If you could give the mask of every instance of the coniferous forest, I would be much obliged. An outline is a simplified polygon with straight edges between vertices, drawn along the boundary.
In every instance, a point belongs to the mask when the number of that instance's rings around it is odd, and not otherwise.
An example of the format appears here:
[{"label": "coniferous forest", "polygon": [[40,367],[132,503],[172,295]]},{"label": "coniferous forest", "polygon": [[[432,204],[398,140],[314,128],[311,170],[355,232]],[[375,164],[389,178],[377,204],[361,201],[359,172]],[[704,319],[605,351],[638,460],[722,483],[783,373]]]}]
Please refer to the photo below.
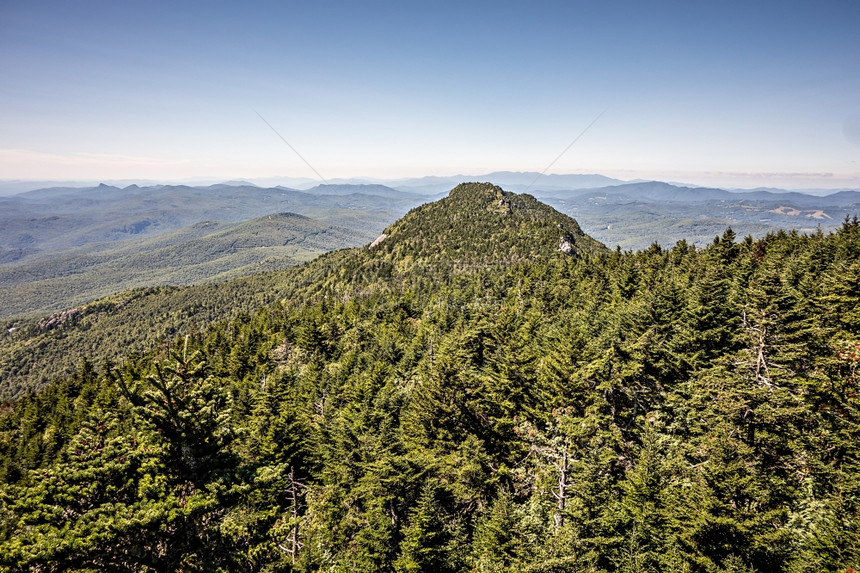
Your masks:
[{"label": "coniferous forest", "polygon": [[[226,304],[211,322],[179,324],[171,338],[145,338],[146,348],[115,359],[63,353],[51,359],[76,371],[1,407],[0,416],[0,571],[586,572],[845,572],[860,568],[860,223],[855,217],[831,234],[773,233],[760,239],[738,237],[729,229],[703,249],[680,243],[633,252],[608,249],[584,234],[575,221],[528,196],[507,193],[489,184],[463,184],[446,198],[410,211],[371,246],[332,252],[284,274],[277,291],[256,298],[274,301],[234,313]],[[189,308],[206,303],[186,296]]]}]

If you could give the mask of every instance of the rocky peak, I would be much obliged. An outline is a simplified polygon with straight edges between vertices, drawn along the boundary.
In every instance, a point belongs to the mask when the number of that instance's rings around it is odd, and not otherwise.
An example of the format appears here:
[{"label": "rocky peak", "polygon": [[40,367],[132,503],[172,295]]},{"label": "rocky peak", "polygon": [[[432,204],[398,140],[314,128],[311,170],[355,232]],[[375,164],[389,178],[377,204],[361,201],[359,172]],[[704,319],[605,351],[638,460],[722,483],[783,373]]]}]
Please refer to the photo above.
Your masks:
[{"label": "rocky peak", "polygon": [[444,199],[416,208],[386,230],[384,242],[374,242],[376,255],[397,263],[400,259],[415,261],[427,259],[489,264],[541,257],[557,257],[561,253],[570,256],[581,256],[595,254],[606,248],[583,233],[576,221],[529,195],[507,192],[492,183],[465,183],[455,187]]}]

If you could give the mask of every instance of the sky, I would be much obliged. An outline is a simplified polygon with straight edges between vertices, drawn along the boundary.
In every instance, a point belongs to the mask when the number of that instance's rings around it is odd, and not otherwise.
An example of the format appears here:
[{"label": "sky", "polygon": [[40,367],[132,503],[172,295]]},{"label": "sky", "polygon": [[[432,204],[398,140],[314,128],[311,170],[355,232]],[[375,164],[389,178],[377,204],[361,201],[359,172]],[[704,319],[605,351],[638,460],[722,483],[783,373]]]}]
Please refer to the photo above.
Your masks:
[{"label": "sky", "polygon": [[178,2],[0,0],[0,180],[142,180],[168,182],[197,179],[312,178],[394,178],[515,171],[597,173],[621,179],[649,179],[739,188],[860,188],[860,3],[856,0],[782,1],[670,1],[390,2],[374,1]]}]

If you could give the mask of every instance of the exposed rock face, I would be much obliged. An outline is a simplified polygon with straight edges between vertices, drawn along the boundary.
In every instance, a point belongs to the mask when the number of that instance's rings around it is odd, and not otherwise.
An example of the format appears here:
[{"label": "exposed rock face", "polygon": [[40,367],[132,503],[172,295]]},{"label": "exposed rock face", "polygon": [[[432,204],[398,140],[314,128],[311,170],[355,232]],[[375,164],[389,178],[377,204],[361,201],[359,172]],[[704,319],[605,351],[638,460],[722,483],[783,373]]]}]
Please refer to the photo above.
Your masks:
[{"label": "exposed rock face", "polygon": [[560,238],[559,251],[568,255],[572,254],[574,250],[573,244],[569,240],[564,237]]},{"label": "exposed rock face", "polygon": [[39,322],[38,327],[41,330],[50,330],[63,325],[82,313],[81,309],[75,308],[67,310],[57,313],[55,313]]},{"label": "exposed rock face", "polygon": [[382,234],[369,245],[370,248],[374,247],[378,245],[388,238],[388,234]]},{"label": "exposed rock face", "polygon": [[510,196],[505,192],[498,188],[496,199],[486,208],[490,211],[505,214],[511,214],[513,210]]}]

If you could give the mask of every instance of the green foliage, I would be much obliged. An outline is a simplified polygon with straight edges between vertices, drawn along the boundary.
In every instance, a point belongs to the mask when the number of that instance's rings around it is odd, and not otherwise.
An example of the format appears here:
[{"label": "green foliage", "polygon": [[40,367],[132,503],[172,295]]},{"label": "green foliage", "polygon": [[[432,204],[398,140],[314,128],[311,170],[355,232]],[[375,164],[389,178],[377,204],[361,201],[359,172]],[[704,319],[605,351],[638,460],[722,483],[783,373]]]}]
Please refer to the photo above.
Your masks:
[{"label": "green foliage", "polygon": [[[855,319],[860,231],[850,220],[833,235],[784,233],[738,242],[730,230],[701,251],[684,244],[632,253],[606,251],[581,234],[576,223],[526,196],[509,195],[487,184],[458,186],[446,200],[417,209],[386,231],[387,239],[373,247],[330,253],[298,269],[229,283],[207,291],[170,290],[162,293],[163,312],[176,312],[175,337],[140,334],[142,354],[130,355],[117,366],[91,359],[73,362],[76,372],[6,405],[0,417],[0,566],[6,570],[501,571],[843,572],[860,566],[860,396],[860,323]],[[234,305],[226,293],[242,298],[256,287],[272,290]],[[210,294],[211,315],[193,311]],[[66,333],[87,324],[86,313]]]}]

